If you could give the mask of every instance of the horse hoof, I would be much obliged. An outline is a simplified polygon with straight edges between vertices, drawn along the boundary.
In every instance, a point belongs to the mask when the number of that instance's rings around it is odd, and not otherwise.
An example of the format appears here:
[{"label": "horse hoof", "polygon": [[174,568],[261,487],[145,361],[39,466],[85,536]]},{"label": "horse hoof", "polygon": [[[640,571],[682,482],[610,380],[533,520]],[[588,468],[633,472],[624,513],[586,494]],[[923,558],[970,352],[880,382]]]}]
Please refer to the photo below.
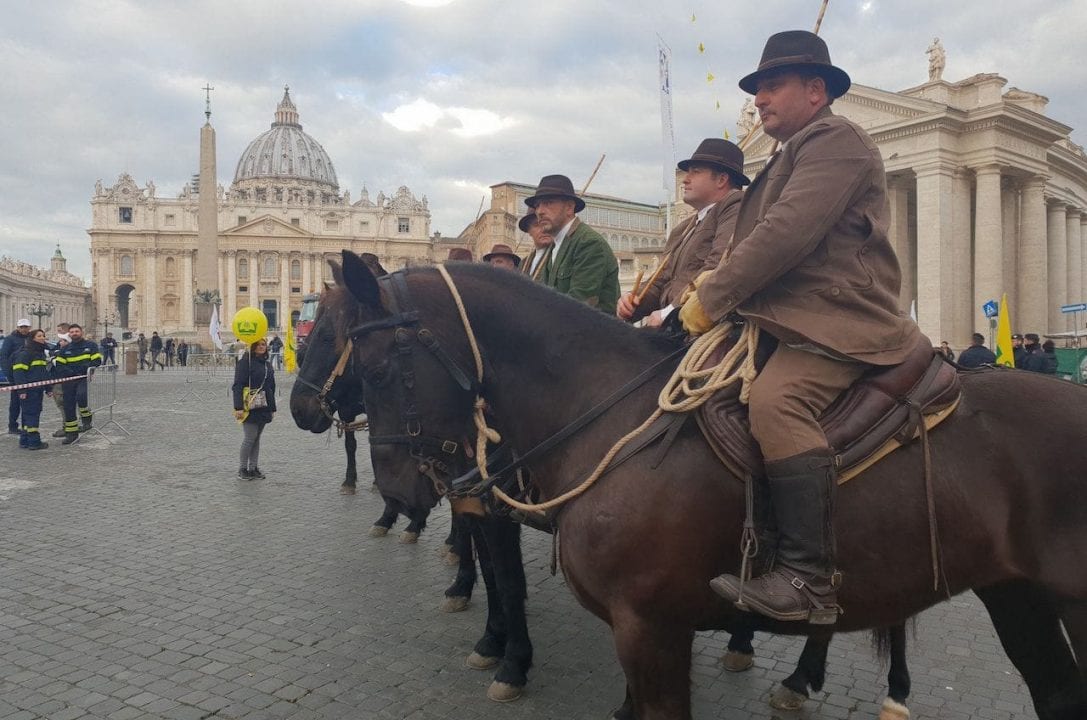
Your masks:
[{"label": "horse hoof", "polygon": [[447,554],[451,552],[453,546],[447,543],[443,543],[441,547],[438,549],[437,553],[440,557],[444,558]]},{"label": "horse hoof", "polygon": [[466,658],[466,665],[470,668],[477,670],[488,670],[498,665],[500,658],[494,657],[483,656],[474,651]]},{"label": "horse hoof", "polygon": [[459,565],[460,561],[460,557],[458,554],[451,552],[446,552],[443,557],[445,564],[449,566],[455,566]]},{"label": "horse hoof", "polygon": [[419,533],[415,532],[403,531],[398,539],[401,544],[416,544],[419,538]]},{"label": "horse hoof", "polygon": [[375,525],[370,528],[369,533],[369,537],[373,538],[377,538],[384,537],[388,534],[389,529],[379,525]]},{"label": "horse hoof", "polygon": [[495,702],[502,703],[506,703],[514,701],[521,697],[524,688],[497,681],[492,682],[487,691],[487,698]]},{"label": "horse hoof", "polygon": [[726,671],[737,673],[748,670],[754,665],[754,657],[753,653],[745,653],[729,650],[722,657],[722,665]]},{"label": "horse hoof", "polygon": [[371,484],[370,488],[370,492],[374,494],[380,494],[380,491],[378,487],[375,482]]},{"label": "horse hoof", "polygon": [[347,485],[342,485],[339,491],[341,495],[356,495],[356,487]]},{"label": "horse hoof", "polygon": [[909,709],[904,705],[895,701],[890,698],[886,698],[882,705],[878,720],[909,720],[911,715]]},{"label": "horse hoof", "polygon": [[795,711],[801,708],[808,698],[804,695],[797,693],[783,685],[779,684],[770,697],[769,704],[776,709],[786,711]]},{"label": "horse hoof", "polygon": [[445,613],[454,613],[461,612],[467,609],[469,604],[469,599],[461,596],[451,596],[444,599],[440,607],[441,611]]}]

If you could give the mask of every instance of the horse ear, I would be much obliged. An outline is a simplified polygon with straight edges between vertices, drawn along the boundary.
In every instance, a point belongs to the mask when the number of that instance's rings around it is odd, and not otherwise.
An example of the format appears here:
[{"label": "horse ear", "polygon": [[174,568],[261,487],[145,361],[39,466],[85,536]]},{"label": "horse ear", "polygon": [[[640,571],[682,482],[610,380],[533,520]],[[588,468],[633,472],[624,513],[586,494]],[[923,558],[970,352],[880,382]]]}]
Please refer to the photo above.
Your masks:
[{"label": "horse ear", "polygon": [[363,305],[373,309],[381,309],[380,291],[374,274],[361,258],[349,250],[342,250],[343,264],[343,283],[355,298]]},{"label": "horse ear", "polygon": [[330,258],[327,261],[332,273],[335,284],[342,286],[344,285],[344,279],[341,265],[334,260]]},{"label": "horse ear", "polygon": [[372,253],[362,253],[360,256],[361,259],[376,277],[382,277],[388,274],[381,264],[377,256]]}]

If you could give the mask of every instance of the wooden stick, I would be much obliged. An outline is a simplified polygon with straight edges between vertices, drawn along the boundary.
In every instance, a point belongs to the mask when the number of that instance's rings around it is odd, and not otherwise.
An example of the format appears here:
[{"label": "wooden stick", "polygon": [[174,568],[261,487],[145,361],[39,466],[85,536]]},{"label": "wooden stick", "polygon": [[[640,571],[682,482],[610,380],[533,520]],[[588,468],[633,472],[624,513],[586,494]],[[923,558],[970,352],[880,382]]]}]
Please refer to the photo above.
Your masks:
[{"label": "wooden stick", "polygon": [[581,196],[584,196],[592,182],[595,178],[606,156],[605,152],[601,157],[593,171],[588,180],[583,187],[580,193]]},{"label": "wooden stick", "polygon": [[822,21],[824,17],[828,4],[829,0],[823,0],[821,8],[815,24],[813,31],[817,36],[820,30]]},{"label": "wooden stick", "polygon": [[641,294],[636,294],[633,300],[635,306],[639,305],[651,286],[652,286],[666,266],[670,259],[671,253],[667,253],[662,259],[658,267],[641,290]]},{"label": "wooden stick", "polygon": [[644,267],[638,271],[632,291],[632,295],[636,297],[638,296],[641,286],[641,282],[643,278],[644,272]]}]

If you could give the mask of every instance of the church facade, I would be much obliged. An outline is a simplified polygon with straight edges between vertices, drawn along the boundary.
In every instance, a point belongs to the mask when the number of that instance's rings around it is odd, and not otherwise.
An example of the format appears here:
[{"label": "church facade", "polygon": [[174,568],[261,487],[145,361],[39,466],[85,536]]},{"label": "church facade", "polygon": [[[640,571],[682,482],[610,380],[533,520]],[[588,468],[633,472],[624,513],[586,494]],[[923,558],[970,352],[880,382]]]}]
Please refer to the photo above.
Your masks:
[{"label": "church facade", "polygon": [[62,322],[77,323],[93,332],[94,317],[90,289],[86,287],[83,280],[67,271],[66,260],[58,246],[47,269],[8,257],[0,257],[0,329],[5,333],[13,332],[19,319],[30,319],[33,328],[42,327],[52,338],[54,325]]},{"label": "church facade", "polygon": [[[375,253],[390,270],[434,260],[427,197],[418,198],[406,187],[371,198],[365,187],[356,200],[340,189],[334,165],[321,145],[302,130],[298,112],[287,90],[277,108],[271,128],[252,141],[236,164],[233,181],[227,189],[215,182],[214,132],[208,123],[201,132],[201,175],[174,197],[159,197],[153,181],[140,188],[126,172],[111,187],[98,182],[91,200],[92,216],[90,235],[94,301],[100,314],[113,313],[120,328],[134,332],[194,336],[208,320],[197,316],[196,301],[219,294],[224,327],[238,308],[254,305],[266,313],[271,330],[283,332],[289,319],[299,311],[305,294],[317,291],[332,276],[326,260],[338,258],[342,249]],[[214,257],[201,266],[199,254]]]}]

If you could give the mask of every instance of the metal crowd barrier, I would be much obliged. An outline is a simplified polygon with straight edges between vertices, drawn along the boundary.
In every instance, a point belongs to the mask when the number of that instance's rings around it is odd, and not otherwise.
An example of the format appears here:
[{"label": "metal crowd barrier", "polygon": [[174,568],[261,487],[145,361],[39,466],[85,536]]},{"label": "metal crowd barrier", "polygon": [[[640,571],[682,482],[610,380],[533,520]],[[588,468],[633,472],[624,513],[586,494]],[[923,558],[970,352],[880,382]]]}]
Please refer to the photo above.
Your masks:
[{"label": "metal crowd barrier", "polygon": [[219,399],[225,391],[229,395],[238,355],[228,351],[212,353],[190,353],[185,366],[174,366],[169,369],[176,374],[185,374],[185,386],[176,399],[177,403],[194,400]]},{"label": "metal crowd barrier", "polygon": [[92,427],[86,432],[92,432],[103,437],[112,445],[113,441],[104,430],[114,426],[126,435],[132,435],[114,416],[114,410],[117,400],[117,385],[118,365],[109,365],[88,369],[87,392],[88,407],[93,415]]}]

